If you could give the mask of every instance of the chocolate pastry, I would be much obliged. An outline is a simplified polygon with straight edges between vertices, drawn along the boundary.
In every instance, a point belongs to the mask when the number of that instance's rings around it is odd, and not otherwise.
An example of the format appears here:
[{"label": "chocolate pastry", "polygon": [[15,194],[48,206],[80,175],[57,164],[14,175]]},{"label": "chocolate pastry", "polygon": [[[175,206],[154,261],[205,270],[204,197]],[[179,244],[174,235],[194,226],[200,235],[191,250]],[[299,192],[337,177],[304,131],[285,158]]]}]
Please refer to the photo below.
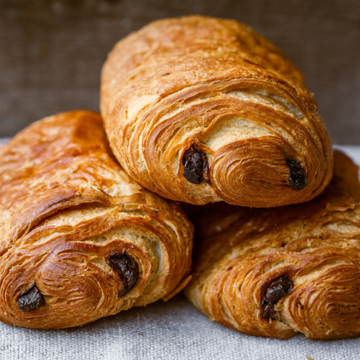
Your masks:
[{"label": "chocolate pastry", "polygon": [[134,258],[125,253],[121,255],[117,253],[111,255],[108,263],[110,267],[117,271],[120,277],[120,281],[123,283],[123,288],[119,294],[119,297],[125,296],[135,285],[138,279],[139,271],[139,267],[137,263]]},{"label": "chocolate pastry", "polygon": [[87,111],[74,111],[49,117],[33,124],[21,132],[0,149],[0,320],[10,324],[34,328],[63,328],[79,326],[132,307],[145,305],[160,299],[169,299],[186,285],[191,264],[192,240],[192,226],[178,204],[163,199],[139,186],[116,163],[109,148],[99,114]]},{"label": "chocolate pastry", "polygon": [[304,85],[303,76],[279,49],[248,27],[235,21],[199,16],[187,16],[156,21],[122,39],[114,47],[103,67],[101,81],[101,111],[112,150],[125,171],[135,180],[146,188],[166,198],[196,205],[222,201],[235,205],[264,208],[307,202],[321,193],[332,178],[333,158],[331,141],[313,96]]},{"label": "chocolate pastry", "polygon": [[207,178],[208,166],[206,154],[194,145],[185,152],[182,161],[184,170],[183,175],[188,181],[194,184],[200,184],[203,180],[208,182]]},{"label": "chocolate pastry", "polygon": [[289,186],[294,190],[300,190],[304,188],[304,187],[308,185],[307,178],[303,168],[300,162],[295,160],[289,160],[288,158],[287,162],[287,166],[288,164],[290,170],[289,179]]},{"label": "chocolate pastry", "polygon": [[275,280],[267,287],[265,292],[263,296],[261,307],[262,307],[263,312],[261,316],[269,321],[270,317],[275,314],[275,307],[279,300],[288,294],[293,288],[293,282],[289,279],[287,275],[284,275],[279,278]]},{"label": "chocolate pastry", "polygon": [[19,308],[20,309],[24,311],[31,311],[41,307],[45,305],[45,303],[43,298],[41,294],[37,288],[35,284],[34,285],[20,295],[17,301]]},{"label": "chocolate pastry", "polygon": [[212,319],[246,334],[284,339],[294,336],[297,332],[304,333],[309,339],[334,339],[360,336],[360,196],[359,169],[342,153],[335,151],[334,178],[321,195],[307,203],[270,209],[253,209],[236,207],[222,203],[211,204],[201,207],[187,206],[188,215],[195,225],[195,240],[196,248],[192,278],[184,293],[194,305]]}]

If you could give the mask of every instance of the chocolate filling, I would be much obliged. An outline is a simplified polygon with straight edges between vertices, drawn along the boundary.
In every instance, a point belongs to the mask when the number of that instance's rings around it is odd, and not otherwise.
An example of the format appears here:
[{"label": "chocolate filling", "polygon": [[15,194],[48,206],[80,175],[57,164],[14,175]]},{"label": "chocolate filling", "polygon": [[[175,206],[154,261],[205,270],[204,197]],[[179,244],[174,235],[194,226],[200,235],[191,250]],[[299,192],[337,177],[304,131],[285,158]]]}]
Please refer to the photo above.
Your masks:
[{"label": "chocolate filling", "polygon": [[123,289],[118,296],[121,297],[125,296],[135,285],[138,279],[139,273],[139,267],[136,261],[129,255],[125,253],[122,254],[116,253],[110,255],[108,262],[109,266],[113,269],[119,274],[120,280],[123,285]]},{"label": "chocolate filling", "polygon": [[304,170],[300,162],[301,161],[287,159],[287,166],[288,164],[290,170],[289,179],[289,186],[294,190],[300,190],[304,188],[304,187],[308,185],[307,178],[305,174]]},{"label": "chocolate filling", "polygon": [[209,168],[208,166],[207,155],[202,151],[195,145],[192,145],[184,154],[182,161],[184,171],[183,172],[183,176],[190,182],[194,184],[200,184],[202,181],[209,182],[208,177],[208,172]]},{"label": "chocolate filling", "polygon": [[274,315],[276,311],[275,312],[275,307],[278,301],[292,291],[293,287],[293,282],[289,279],[287,275],[284,275],[279,278],[273,281],[267,288],[264,293],[261,305],[263,309],[263,313],[262,313],[261,317],[269,321],[270,317]]},{"label": "chocolate filling", "polygon": [[27,290],[22,293],[19,297],[17,301],[20,310],[27,311],[31,311],[41,307],[45,306],[45,302],[43,297],[39,291],[35,284],[32,286]]}]

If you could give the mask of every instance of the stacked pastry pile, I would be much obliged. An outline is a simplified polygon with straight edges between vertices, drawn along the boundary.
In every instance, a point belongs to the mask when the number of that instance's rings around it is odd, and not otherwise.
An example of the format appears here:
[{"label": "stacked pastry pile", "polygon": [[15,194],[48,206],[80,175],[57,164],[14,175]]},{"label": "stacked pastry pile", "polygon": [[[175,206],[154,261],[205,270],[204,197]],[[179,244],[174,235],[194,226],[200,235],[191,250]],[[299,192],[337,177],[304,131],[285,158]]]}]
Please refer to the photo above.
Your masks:
[{"label": "stacked pastry pile", "polygon": [[[287,338],[301,332],[313,339],[351,337],[360,334],[360,248],[360,188],[357,168],[345,155],[335,152],[335,167],[331,141],[312,95],[303,84],[302,76],[277,48],[246,26],[233,21],[193,16],[154,22],[117,43],[103,67],[101,86],[101,116],[87,111],[74,111],[46,118],[25,129],[0,150],[0,254],[0,319],[6,323],[35,328],[63,328],[81,325],[135,306],[142,306],[160,299],[169,299],[184,288],[189,301],[212,319],[247,334]],[[176,201],[181,201],[195,226],[195,250],[191,266],[193,227]]]}]

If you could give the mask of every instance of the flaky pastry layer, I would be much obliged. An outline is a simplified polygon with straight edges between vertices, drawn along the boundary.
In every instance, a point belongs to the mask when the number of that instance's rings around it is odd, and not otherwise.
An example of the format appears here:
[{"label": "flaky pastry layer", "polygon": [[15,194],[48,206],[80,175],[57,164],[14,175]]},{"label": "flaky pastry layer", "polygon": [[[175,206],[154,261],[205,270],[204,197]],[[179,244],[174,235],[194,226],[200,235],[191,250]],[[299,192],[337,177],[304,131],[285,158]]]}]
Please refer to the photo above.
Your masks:
[{"label": "flaky pastry layer", "polygon": [[335,152],[334,178],[322,194],[308,203],[273,209],[247,209],[224,204],[212,204],[201,207],[190,207],[188,212],[195,225],[195,240],[199,242],[194,265],[193,278],[185,290],[186,295],[193,304],[210,318],[245,334],[286,339],[301,331],[310,339],[333,339],[360,336],[360,194],[359,169],[343,153]]},{"label": "flaky pastry layer", "polygon": [[167,19],[154,22],[131,34],[116,44],[103,67],[101,83],[101,109],[111,147],[120,163],[130,176],[146,188],[166,198],[201,205],[211,202],[224,201],[231,204],[254,207],[273,207],[309,201],[320,193],[331,180],[333,164],[331,141],[312,94],[305,87],[302,80],[303,76],[277,48],[247,26],[234,21],[198,16],[190,16],[181,18]]},{"label": "flaky pastry layer", "polygon": [[0,320],[10,324],[34,328],[62,328],[78,326],[132,307],[145,305],[160,299],[168,299],[186,284],[191,263],[192,239],[192,226],[178,204],[164,200],[135,183],[119,166],[114,159],[109,148],[99,115],[88,111],[74,111],[49,117],[35,123],[21,132],[0,150]]}]

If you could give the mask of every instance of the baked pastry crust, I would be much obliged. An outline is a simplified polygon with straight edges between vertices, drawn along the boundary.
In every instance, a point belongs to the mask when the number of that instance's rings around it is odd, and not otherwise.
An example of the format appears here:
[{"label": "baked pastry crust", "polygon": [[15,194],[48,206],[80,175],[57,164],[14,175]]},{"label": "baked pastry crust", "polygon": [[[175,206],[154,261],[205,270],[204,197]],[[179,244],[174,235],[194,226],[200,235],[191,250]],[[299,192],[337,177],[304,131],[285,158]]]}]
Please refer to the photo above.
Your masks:
[{"label": "baked pastry crust", "polygon": [[322,194],[309,203],[267,210],[263,209],[248,209],[236,207],[222,203],[190,208],[188,212],[195,225],[195,244],[199,241],[194,262],[193,278],[185,290],[186,296],[198,309],[214,320],[246,334],[286,339],[299,332],[303,333],[310,339],[333,339],[360,336],[360,254],[359,250],[360,228],[360,197],[359,170],[345,154],[335,151],[334,179]]},{"label": "baked pastry crust", "polygon": [[87,111],[73,111],[49,117],[33,124],[21,132],[0,150],[0,320],[10,324],[34,328],[62,328],[78,326],[132,307],[145,305],[160,299],[168,299],[182,289],[188,281],[191,261],[193,227],[184,214],[179,204],[167,201],[144,189],[129,178],[114,160],[107,143],[100,115]]},{"label": "baked pastry crust", "polygon": [[309,201],[320,193],[331,180],[333,164],[331,141],[312,94],[305,87],[302,80],[303,76],[277,48],[247,26],[234,21],[198,16],[158,20],[116,43],[103,67],[101,83],[101,110],[110,144],[116,157],[130,176],[146,188],[166,198],[201,205],[211,202],[224,201],[231,204],[254,207],[273,207]]}]

